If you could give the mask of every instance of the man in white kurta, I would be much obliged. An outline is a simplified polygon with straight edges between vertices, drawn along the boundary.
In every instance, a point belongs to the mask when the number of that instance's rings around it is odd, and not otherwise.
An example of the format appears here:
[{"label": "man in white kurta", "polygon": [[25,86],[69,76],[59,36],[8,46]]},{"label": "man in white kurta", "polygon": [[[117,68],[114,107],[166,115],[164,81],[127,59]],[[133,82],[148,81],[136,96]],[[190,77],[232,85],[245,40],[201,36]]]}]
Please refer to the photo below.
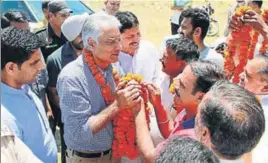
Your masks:
[{"label": "man in white kurta", "polygon": [[[121,35],[122,50],[121,51],[118,58],[118,62],[113,64],[113,66],[118,72],[120,76],[124,76],[128,73],[138,74],[142,76],[144,82],[154,82],[154,83],[158,80],[159,70],[160,70],[159,53],[155,47],[150,42],[145,40],[141,40],[141,36],[139,28],[139,22],[137,18],[133,13],[128,11],[124,12],[119,12],[115,15],[122,25],[120,29]],[[159,135],[159,131],[156,122],[155,117],[151,117],[151,121],[150,126],[152,134],[153,136],[155,132]],[[142,161],[140,157],[135,160],[130,160],[126,157],[121,158],[121,163],[141,163]]]}]

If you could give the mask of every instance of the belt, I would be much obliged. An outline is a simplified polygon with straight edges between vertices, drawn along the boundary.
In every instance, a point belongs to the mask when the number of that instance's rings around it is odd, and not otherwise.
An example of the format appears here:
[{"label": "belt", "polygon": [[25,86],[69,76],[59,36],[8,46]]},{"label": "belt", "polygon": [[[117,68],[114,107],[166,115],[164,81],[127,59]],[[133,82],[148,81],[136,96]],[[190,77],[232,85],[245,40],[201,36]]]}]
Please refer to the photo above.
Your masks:
[{"label": "belt", "polygon": [[98,158],[108,154],[111,152],[111,149],[101,152],[97,153],[85,153],[73,150],[72,153],[77,156],[84,158]]}]

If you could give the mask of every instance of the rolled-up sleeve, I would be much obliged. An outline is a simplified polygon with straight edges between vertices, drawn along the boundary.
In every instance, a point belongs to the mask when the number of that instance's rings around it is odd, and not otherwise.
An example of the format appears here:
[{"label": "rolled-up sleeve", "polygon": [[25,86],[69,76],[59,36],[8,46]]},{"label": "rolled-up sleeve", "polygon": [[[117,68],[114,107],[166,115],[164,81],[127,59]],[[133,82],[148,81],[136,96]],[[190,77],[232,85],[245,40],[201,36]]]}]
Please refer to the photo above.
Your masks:
[{"label": "rolled-up sleeve", "polygon": [[[62,76],[60,75],[58,79],[57,86],[57,90],[59,95],[60,101],[60,106],[62,114],[62,120],[64,124],[65,135],[66,134],[71,135],[73,136],[69,137],[77,142],[89,141],[88,140],[92,139],[93,135],[92,131],[89,126],[88,124],[88,120],[92,113],[91,107],[91,103],[83,89],[81,83],[79,83],[79,79],[77,77],[67,76]],[[68,143],[68,140],[66,140],[66,143]]]}]

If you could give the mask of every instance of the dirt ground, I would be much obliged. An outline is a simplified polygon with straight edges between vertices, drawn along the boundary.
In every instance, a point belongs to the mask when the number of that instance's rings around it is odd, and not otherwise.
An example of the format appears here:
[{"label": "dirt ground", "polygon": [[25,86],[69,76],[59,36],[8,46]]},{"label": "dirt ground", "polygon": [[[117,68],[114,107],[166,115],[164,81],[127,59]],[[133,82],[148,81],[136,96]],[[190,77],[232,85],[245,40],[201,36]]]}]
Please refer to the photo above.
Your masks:
[{"label": "dirt ground", "polygon": [[[130,11],[134,13],[138,18],[140,22],[140,27],[143,39],[151,41],[157,47],[159,47],[164,37],[171,34],[170,29],[170,18],[173,13],[174,12],[170,9],[173,2],[172,0],[142,0],[144,1],[138,0],[121,0],[121,4],[120,9],[122,11]],[[206,43],[211,44],[218,38],[223,36],[225,25],[227,21],[227,12],[230,7],[235,4],[235,0],[211,0],[210,2],[212,6],[215,10],[215,13],[211,16],[215,19],[219,21],[220,27],[220,31],[218,35],[213,37],[206,37]],[[85,2],[96,12],[100,11],[103,6],[103,0],[96,0],[90,1],[86,0]],[[193,7],[206,5],[208,3],[204,0],[193,0]],[[264,1],[264,7],[268,7],[268,1]]]}]

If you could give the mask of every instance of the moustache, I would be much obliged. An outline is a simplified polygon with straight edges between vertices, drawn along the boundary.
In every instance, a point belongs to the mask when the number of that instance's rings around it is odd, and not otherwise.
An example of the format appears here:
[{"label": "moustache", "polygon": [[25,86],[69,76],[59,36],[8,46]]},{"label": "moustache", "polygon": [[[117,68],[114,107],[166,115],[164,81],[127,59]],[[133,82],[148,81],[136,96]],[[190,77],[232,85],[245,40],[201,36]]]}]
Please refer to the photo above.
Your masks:
[{"label": "moustache", "polygon": [[140,44],[137,42],[133,42],[131,43],[129,44],[131,45],[135,45],[133,46]]}]

